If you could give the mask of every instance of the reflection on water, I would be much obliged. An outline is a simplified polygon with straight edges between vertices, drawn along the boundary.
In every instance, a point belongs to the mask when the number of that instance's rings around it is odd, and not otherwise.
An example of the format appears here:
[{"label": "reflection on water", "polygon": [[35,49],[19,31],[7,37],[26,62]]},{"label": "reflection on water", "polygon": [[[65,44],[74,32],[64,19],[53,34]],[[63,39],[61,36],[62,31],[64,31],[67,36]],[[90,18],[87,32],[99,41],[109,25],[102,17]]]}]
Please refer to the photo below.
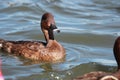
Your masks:
[{"label": "reflection on water", "polygon": [[70,1],[64,0],[33,0],[35,1],[29,0],[10,0],[8,1],[0,1],[0,29],[1,33],[0,34],[0,38],[2,38],[12,40],[44,40],[44,36],[40,30],[40,19],[43,13],[46,12],[51,12],[55,17],[56,22],[57,26],[61,29],[61,33],[55,35],[55,38],[65,47],[66,51],[66,59],[64,62],[58,63],[44,63],[32,62],[28,60],[19,58],[12,55],[10,55],[4,52],[0,52],[0,57],[2,60],[2,66],[3,74],[6,80],[27,80],[25,79],[34,80],[69,80],[73,78],[78,75],[81,75],[88,72],[93,71],[97,71],[99,70],[109,72],[114,72],[116,69],[116,63],[114,58],[112,49],[113,47],[114,41],[116,37],[120,35],[120,5],[119,0],[68,0]]}]

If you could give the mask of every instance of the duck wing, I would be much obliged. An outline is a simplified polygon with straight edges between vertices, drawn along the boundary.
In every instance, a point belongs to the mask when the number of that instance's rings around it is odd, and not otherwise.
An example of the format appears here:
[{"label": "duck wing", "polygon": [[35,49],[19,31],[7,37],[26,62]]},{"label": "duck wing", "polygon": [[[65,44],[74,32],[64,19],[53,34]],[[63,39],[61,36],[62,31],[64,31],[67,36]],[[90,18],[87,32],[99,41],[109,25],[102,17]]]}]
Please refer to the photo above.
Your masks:
[{"label": "duck wing", "polygon": [[36,52],[43,48],[45,48],[46,44],[46,43],[39,41],[7,41],[0,39],[0,49],[1,49],[10,53],[23,53],[25,51],[31,51],[34,52],[32,51]]}]

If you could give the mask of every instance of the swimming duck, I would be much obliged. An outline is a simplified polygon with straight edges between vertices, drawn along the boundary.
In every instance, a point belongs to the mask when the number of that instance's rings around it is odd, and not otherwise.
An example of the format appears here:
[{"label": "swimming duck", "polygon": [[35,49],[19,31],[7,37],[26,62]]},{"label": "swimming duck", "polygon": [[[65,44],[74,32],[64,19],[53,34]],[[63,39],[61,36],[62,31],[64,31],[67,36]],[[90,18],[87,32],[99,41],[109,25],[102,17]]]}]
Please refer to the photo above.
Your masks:
[{"label": "swimming duck", "polygon": [[118,37],[115,42],[114,45],[113,51],[114,53],[115,58],[117,62],[118,67],[116,72],[114,73],[108,73],[101,71],[92,72],[82,75],[84,76],[79,76],[76,78],[72,80],[120,80],[120,37]]},{"label": "swimming duck", "polygon": [[55,31],[60,32],[60,31],[56,26],[54,19],[54,17],[51,13],[47,12],[48,13],[44,13],[41,19],[41,29],[44,34],[46,42],[34,41],[12,41],[0,39],[0,49],[7,52],[15,55],[24,57],[28,59],[35,60],[43,61],[48,62],[58,61],[63,59],[65,56],[65,50],[61,44],[57,42],[54,38],[54,34],[53,32]]}]

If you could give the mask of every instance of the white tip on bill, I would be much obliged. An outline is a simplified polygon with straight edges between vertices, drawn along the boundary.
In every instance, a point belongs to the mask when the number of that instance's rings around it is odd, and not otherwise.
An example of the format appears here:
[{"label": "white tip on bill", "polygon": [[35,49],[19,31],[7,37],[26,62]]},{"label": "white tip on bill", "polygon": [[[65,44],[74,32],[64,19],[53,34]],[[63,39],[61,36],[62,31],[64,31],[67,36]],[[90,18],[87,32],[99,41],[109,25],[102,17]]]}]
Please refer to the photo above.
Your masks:
[{"label": "white tip on bill", "polygon": [[59,33],[61,31],[59,29],[55,29],[52,31],[57,32]]}]

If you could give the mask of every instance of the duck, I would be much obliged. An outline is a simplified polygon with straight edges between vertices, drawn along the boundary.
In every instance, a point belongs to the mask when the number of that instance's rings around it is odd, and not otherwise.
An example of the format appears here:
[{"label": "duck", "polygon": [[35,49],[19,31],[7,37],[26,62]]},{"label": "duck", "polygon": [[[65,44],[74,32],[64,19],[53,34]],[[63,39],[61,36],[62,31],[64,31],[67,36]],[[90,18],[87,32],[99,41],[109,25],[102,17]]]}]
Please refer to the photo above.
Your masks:
[{"label": "duck", "polygon": [[45,39],[46,42],[38,41],[31,41],[17,40],[19,41],[8,40],[0,39],[0,50],[4,51],[8,53],[12,54],[16,56],[20,56],[27,59],[40,61],[45,62],[52,62],[59,61],[64,59],[66,54],[65,53],[65,48],[58,42],[57,41],[56,39],[55,41],[54,35],[54,31],[59,33],[61,31],[57,28],[54,18],[55,17],[51,14],[53,13],[47,12],[42,15],[40,26],[41,24],[41,29],[44,35]]},{"label": "duck", "polygon": [[74,80],[120,80],[120,35],[115,41],[113,49],[114,56],[118,66],[117,69],[118,70],[113,73],[108,73],[101,71],[90,72],[85,74],[81,76],[79,76],[73,79]]}]

